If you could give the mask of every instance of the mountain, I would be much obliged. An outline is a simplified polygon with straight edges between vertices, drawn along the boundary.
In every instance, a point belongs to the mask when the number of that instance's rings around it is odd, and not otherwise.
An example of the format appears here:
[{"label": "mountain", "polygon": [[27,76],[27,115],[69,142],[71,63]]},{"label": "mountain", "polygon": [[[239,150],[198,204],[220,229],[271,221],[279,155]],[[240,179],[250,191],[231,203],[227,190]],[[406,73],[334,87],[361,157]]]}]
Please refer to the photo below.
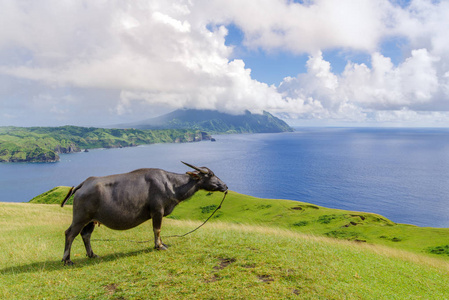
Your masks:
[{"label": "mountain", "polygon": [[263,114],[253,114],[247,110],[244,115],[233,115],[212,110],[180,109],[158,117],[134,123],[124,124],[119,125],[120,128],[153,129],[188,129],[205,131],[209,133],[266,133],[289,132],[294,131],[287,123],[269,113],[264,111]]}]

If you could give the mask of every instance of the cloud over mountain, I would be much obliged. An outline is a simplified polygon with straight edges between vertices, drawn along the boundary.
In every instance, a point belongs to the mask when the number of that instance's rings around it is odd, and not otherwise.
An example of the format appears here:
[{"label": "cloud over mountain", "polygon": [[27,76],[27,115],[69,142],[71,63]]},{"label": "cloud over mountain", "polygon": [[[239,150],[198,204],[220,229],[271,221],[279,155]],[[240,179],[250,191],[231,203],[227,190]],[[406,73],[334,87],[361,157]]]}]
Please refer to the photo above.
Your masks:
[{"label": "cloud over mountain", "polygon": [[[402,6],[394,1],[380,0],[341,1],[323,0],[297,2],[287,1],[238,1],[232,0],[194,1],[43,1],[37,2],[2,1],[0,8],[2,12],[0,31],[0,114],[2,125],[26,123],[43,125],[66,124],[109,124],[146,118],[150,115],[177,108],[217,109],[224,112],[240,113],[247,109],[257,113],[265,110],[295,119],[324,120],[344,122],[419,122],[448,126],[449,94],[449,44],[445,35],[449,27],[449,2],[416,0]],[[306,73],[298,70],[297,77],[286,77],[277,87],[254,79],[242,59],[234,59],[234,48],[226,43],[230,23],[243,31],[242,47],[255,52],[307,55]],[[323,53],[336,49],[348,53],[363,53],[371,57],[368,63],[347,61],[343,72],[333,71],[333,61],[324,59]],[[402,58],[394,61],[383,50],[384,42],[401,41],[396,47]]]}]

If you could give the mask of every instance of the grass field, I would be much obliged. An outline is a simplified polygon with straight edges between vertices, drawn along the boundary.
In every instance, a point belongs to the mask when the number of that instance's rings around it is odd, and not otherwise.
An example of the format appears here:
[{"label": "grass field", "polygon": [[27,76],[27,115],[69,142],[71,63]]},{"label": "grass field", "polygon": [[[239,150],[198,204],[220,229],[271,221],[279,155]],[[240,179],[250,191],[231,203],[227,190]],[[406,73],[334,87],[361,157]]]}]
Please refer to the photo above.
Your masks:
[{"label": "grass field", "polygon": [[[164,242],[170,246],[168,251],[153,251],[151,221],[129,231],[114,231],[102,226],[95,228],[92,243],[94,250],[101,258],[86,259],[83,243],[79,236],[75,241],[71,252],[75,267],[64,267],[61,261],[64,244],[64,232],[71,223],[71,205],[61,208],[57,205],[18,203],[0,203],[0,299],[251,299],[449,299],[449,257],[443,253],[438,255],[430,253],[425,249],[448,245],[448,229],[421,228],[413,226],[396,224],[378,215],[334,210],[298,202],[259,199],[231,192],[216,217],[196,232],[183,238],[165,238]],[[162,236],[182,234],[199,225],[221,201],[222,194],[199,193],[195,197],[176,208],[171,218],[164,219]],[[66,192],[67,188],[59,188],[46,195]],[[348,230],[355,234],[328,234]],[[143,240],[151,240],[147,243],[134,243]]]},{"label": "grass field", "polygon": [[[449,228],[441,228],[421,227],[404,224],[397,224],[380,215],[369,213],[332,209],[298,201],[262,199],[240,194],[230,191],[222,207],[212,219],[233,224],[245,224],[275,228],[280,228],[302,233],[363,243],[381,245],[436,257],[440,257],[449,261]],[[208,193],[200,190],[189,200],[181,203],[168,218],[180,220],[205,220],[220,203],[222,198],[222,193]],[[68,191],[69,187],[57,187],[31,200],[34,203],[60,203]]]}]

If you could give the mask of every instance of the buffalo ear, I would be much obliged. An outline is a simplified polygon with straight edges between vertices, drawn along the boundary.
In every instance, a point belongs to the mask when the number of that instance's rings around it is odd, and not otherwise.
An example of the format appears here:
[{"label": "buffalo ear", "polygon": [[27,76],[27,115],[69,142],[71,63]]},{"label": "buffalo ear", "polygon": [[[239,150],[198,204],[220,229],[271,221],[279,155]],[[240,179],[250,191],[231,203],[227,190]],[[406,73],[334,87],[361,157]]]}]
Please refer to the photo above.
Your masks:
[{"label": "buffalo ear", "polygon": [[201,178],[198,173],[194,172],[186,172],[186,174],[188,174],[191,178],[195,180],[199,180]]}]

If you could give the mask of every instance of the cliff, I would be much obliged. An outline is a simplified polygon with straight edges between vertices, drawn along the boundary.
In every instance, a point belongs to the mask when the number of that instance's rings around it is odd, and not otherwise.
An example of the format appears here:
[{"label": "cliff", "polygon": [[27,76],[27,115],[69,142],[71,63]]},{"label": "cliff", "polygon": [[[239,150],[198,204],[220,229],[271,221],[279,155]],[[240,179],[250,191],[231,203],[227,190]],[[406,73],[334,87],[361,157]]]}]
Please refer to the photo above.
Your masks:
[{"label": "cliff", "polygon": [[102,148],[116,148],[134,146],[145,144],[160,143],[173,143],[194,142],[204,140],[210,140],[210,134],[196,130],[173,129],[161,130],[114,129],[93,128],[70,126],[64,126],[62,127],[32,127],[28,128],[18,127],[0,127],[0,162],[55,162],[59,160],[59,154],[64,153],[68,153],[79,152],[83,149]]}]

